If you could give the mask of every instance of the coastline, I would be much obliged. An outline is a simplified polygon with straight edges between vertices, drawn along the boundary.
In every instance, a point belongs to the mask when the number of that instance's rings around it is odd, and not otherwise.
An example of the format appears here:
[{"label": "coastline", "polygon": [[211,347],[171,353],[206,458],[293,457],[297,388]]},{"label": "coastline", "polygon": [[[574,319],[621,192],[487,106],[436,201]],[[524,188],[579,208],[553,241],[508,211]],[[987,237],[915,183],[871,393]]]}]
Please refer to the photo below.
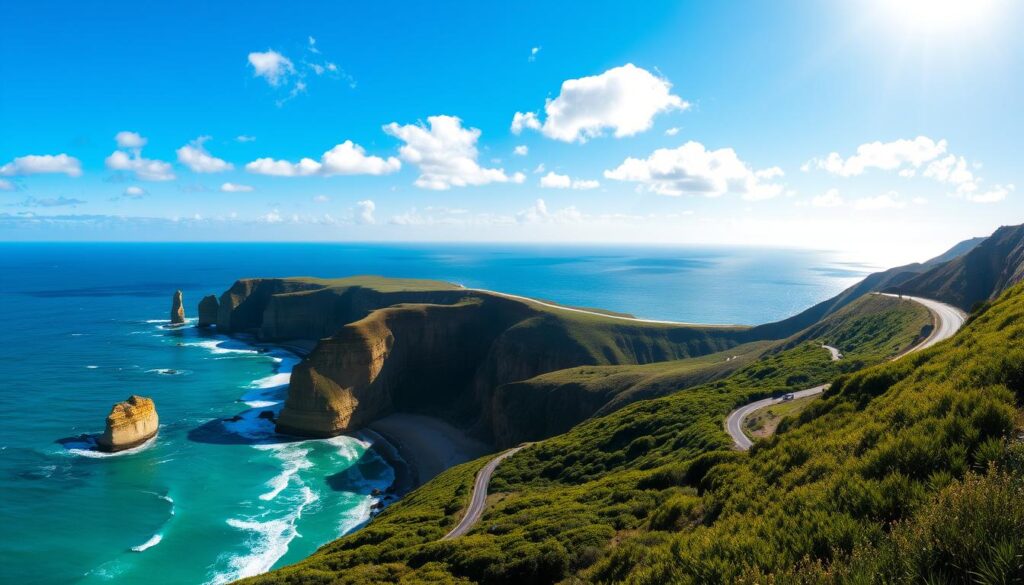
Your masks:
[{"label": "coastline", "polygon": [[395,413],[371,422],[362,432],[370,431],[385,438],[389,444],[393,446],[410,471],[412,490],[420,486],[451,467],[480,457],[495,452],[495,448],[467,435],[462,431],[440,419],[423,415],[404,413]]},{"label": "coastline", "polygon": [[411,455],[395,438],[386,436],[371,429],[365,428],[353,434],[358,438],[370,442],[372,450],[380,457],[393,469],[395,477],[393,483],[385,492],[384,496],[391,496],[396,501],[419,486],[417,470],[411,460]]}]

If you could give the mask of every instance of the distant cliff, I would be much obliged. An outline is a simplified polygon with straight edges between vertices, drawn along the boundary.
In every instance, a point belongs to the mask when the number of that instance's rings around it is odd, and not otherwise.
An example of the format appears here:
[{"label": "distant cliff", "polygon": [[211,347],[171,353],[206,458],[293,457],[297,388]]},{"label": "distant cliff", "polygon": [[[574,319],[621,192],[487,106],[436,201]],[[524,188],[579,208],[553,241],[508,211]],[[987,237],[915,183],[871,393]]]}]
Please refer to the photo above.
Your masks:
[{"label": "distant cliff", "polygon": [[433,281],[355,277],[333,280],[302,278],[240,280],[221,296],[217,322],[219,331],[251,333],[266,341],[319,340],[313,352],[294,369],[287,399],[278,421],[279,431],[304,436],[329,436],[353,430],[394,411],[424,413],[446,418],[488,440],[495,440],[494,390],[499,386],[557,370],[583,365],[649,363],[707,354],[732,347],[750,339],[749,327],[703,327],[637,322],[546,307],[539,304]]},{"label": "distant cliff", "polygon": [[955,305],[965,310],[970,310],[978,303],[994,299],[1011,286],[1024,280],[1024,226],[1004,226],[966,252],[945,263],[939,264],[892,288],[893,292],[929,297]]}]

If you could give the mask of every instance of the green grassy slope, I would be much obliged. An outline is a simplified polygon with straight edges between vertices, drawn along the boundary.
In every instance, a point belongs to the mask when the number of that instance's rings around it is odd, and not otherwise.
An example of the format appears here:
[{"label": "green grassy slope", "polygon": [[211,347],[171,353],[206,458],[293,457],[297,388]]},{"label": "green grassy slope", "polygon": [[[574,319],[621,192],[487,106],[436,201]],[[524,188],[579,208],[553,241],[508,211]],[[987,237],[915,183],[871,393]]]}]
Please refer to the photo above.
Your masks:
[{"label": "green grassy slope", "polygon": [[[712,525],[721,512],[706,481],[731,465],[746,465],[752,458],[734,451],[722,425],[725,415],[734,407],[755,398],[823,382],[842,374],[845,362],[833,362],[816,341],[803,341],[767,354],[727,378],[656,399],[633,403],[610,415],[586,421],[569,432],[533,445],[501,464],[490,490],[504,495],[489,507],[482,521],[468,537],[440,543],[436,539],[456,521],[458,493],[479,461],[447,472],[386,511],[362,531],[327,546],[305,562],[250,580],[254,583],[327,583],[416,582],[552,583],[575,575],[586,580],[617,581],[673,556],[668,541],[701,525]],[[856,331],[873,313],[850,309],[847,324]],[[890,317],[901,320],[909,307],[894,300]],[[649,559],[646,551],[662,551]]]},{"label": "green grassy slope", "polygon": [[[608,414],[636,401],[660,397],[680,390],[726,377],[753,363],[766,354],[770,355],[806,342],[828,343],[839,347],[846,355],[845,361],[836,365],[838,371],[853,371],[909,348],[930,327],[931,315],[920,304],[877,295],[866,295],[846,306],[816,325],[786,340],[778,342],[751,342],[720,352],[693,358],[638,365],[587,366],[561,370],[499,387],[494,394],[495,409],[506,414],[497,419],[499,425],[506,424],[516,431],[500,430],[509,445],[543,438],[564,432],[590,416]],[[796,376],[792,381],[795,386],[809,381]]]}]

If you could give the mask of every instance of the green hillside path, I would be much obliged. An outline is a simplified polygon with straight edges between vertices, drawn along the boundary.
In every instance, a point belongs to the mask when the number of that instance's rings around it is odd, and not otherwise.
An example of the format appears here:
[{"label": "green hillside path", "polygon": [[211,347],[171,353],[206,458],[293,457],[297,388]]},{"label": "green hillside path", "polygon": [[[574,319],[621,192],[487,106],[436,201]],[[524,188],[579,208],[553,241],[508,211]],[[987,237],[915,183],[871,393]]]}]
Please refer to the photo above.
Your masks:
[{"label": "green hillside path", "polygon": [[[911,353],[923,350],[953,336],[965,323],[967,316],[962,310],[942,302],[924,298],[903,295],[901,298],[916,302],[926,307],[933,316],[933,328],[929,336],[921,342],[899,355],[895,359]],[[784,397],[772,397],[756,401],[740,407],[731,412],[725,420],[725,428],[737,449],[745,451],[752,447],[753,442],[743,431],[743,425],[746,418],[756,411],[783,401]],[[829,388],[829,384],[825,384],[792,393],[794,399],[820,394]],[[884,293],[877,293],[896,298],[899,295]],[[837,359],[834,351],[832,359]],[[831,352],[831,348],[823,346]]]},{"label": "green hillside path", "polygon": [[465,535],[479,521],[485,508],[488,489],[491,478],[500,463],[507,458],[529,445],[525,444],[514,448],[506,450],[491,460],[477,473],[474,483],[469,506],[459,523],[447,534],[440,540],[450,540]]}]

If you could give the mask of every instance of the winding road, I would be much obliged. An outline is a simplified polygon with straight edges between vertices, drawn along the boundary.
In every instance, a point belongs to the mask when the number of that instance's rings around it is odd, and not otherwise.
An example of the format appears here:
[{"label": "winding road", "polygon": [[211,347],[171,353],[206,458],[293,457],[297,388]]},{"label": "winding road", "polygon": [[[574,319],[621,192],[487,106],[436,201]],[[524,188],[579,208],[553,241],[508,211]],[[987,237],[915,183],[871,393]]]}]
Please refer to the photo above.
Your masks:
[{"label": "winding road", "polygon": [[[929,309],[933,317],[933,329],[929,336],[921,342],[892,359],[898,359],[904,355],[925,349],[953,336],[965,323],[967,315],[958,308],[934,300],[904,295],[902,298],[919,303]],[[782,402],[783,397],[762,399],[738,408],[730,413],[725,422],[725,428],[737,449],[745,451],[752,447],[753,442],[743,431],[743,423],[750,414],[765,407]],[[825,391],[830,385],[822,385],[792,393],[794,399],[819,394]],[[837,359],[838,350],[827,346],[823,346],[831,352],[833,361]],[[874,293],[894,297],[899,295],[883,293]]]},{"label": "winding road", "polygon": [[841,351],[839,349],[832,346],[826,345],[823,344],[821,347],[829,351],[831,356],[832,361],[837,361],[843,358]]},{"label": "winding road", "polygon": [[522,445],[503,452],[490,461],[476,474],[469,506],[459,523],[440,540],[450,540],[465,535],[479,520],[484,510],[488,491],[489,483],[494,472],[502,461],[523,449],[526,445]]}]

